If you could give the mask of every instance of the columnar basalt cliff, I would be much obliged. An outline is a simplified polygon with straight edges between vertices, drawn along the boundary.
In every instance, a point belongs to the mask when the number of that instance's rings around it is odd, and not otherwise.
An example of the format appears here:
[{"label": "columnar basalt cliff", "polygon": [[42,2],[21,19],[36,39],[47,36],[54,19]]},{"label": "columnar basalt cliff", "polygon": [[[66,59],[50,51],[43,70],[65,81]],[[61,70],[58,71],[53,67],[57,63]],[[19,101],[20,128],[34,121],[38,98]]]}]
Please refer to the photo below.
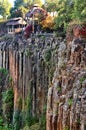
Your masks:
[{"label": "columnar basalt cliff", "polygon": [[54,78],[53,76],[52,84],[48,91],[47,111],[47,121],[46,130],[85,130],[86,128],[86,41],[84,40],[74,38],[73,40],[67,43],[62,42],[59,46],[58,53],[58,63],[56,69],[54,73]]},{"label": "columnar basalt cliff", "polygon": [[[38,38],[33,36],[33,37],[26,40],[19,36],[7,36],[0,39],[0,67],[8,71],[8,75],[7,73],[4,77],[5,84],[0,83],[0,90],[1,94],[9,88],[13,88],[14,95],[11,101],[13,101],[13,113],[12,117],[13,126],[14,130],[19,130],[24,127],[26,119],[27,124],[31,123],[32,117],[36,117],[40,123],[39,117],[43,114],[45,114],[44,110],[47,105],[46,118],[46,130],[86,130],[86,41],[79,39],[74,39],[69,42],[60,38],[59,39],[53,36],[49,37],[42,36]],[[0,113],[4,113],[2,102],[2,96],[0,95],[1,100],[0,103],[1,107],[0,109]],[[42,130],[41,124],[37,130]],[[6,114],[6,109],[5,112]]]},{"label": "columnar basalt cliff", "polygon": [[[14,99],[13,120],[13,124],[17,123],[16,122],[15,119],[17,114],[20,113],[24,114],[24,117],[22,118],[29,118],[29,119],[26,120],[30,120],[30,115],[31,117],[35,117],[36,116],[37,118],[43,113],[44,109],[46,106],[47,98],[47,94],[49,83],[52,81],[53,73],[55,70],[55,66],[57,62],[56,58],[55,60],[57,54],[56,49],[58,46],[58,39],[53,37],[53,35],[51,38],[43,36],[39,38],[37,38],[33,37],[27,40],[24,40],[20,37],[16,37],[18,36],[12,37],[7,36],[3,38],[2,38],[0,42],[0,68],[4,68],[4,69],[8,70],[9,74],[12,79],[12,85],[14,93]],[[23,125],[23,119],[21,124]],[[29,115],[29,117],[26,116]]]}]

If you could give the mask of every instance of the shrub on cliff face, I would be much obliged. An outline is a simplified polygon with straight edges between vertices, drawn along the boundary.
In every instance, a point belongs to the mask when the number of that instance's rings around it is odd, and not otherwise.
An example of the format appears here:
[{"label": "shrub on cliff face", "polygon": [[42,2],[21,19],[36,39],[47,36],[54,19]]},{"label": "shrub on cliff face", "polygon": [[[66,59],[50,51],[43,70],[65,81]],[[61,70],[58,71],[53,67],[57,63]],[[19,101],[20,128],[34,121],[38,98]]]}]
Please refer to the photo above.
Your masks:
[{"label": "shrub on cliff face", "polygon": [[[26,101],[27,101],[26,106],[26,126],[22,129],[20,130],[45,130],[46,128],[45,129],[46,125],[46,106],[44,107],[43,112],[38,118],[37,115],[33,116],[31,112],[31,108],[32,110],[31,105],[32,101],[31,103],[32,100],[30,95],[29,95]],[[24,114],[24,116],[25,116],[25,115]]]},{"label": "shrub on cliff face", "polygon": [[[39,130],[39,123],[35,123],[37,124],[32,125],[28,130]],[[41,130],[42,130],[42,129],[41,128]]]},{"label": "shrub on cliff face", "polygon": [[7,127],[9,126],[0,126],[0,130],[12,130],[14,129]]},{"label": "shrub on cliff face", "polygon": [[3,99],[2,97],[3,101],[3,111],[5,122],[5,123],[9,125],[13,122],[12,121],[13,116],[12,118],[13,114],[13,107],[14,103],[13,105],[14,95],[13,90],[14,89],[10,88],[8,89],[4,92],[3,93]]},{"label": "shrub on cliff face", "polygon": [[0,68],[0,85],[3,86],[5,82],[6,78],[8,74],[8,71],[6,69],[2,68]]},{"label": "shrub on cliff face", "polygon": [[0,130],[12,130],[12,128],[10,127],[7,126],[9,125],[4,125],[4,120],[2,116],[0,116]]},{"label": "shrub on cliff face", "polygon": [[47,65],[51,64],[50,63],[51,57],[52,53],[51,55],[52,50],[49,48],[45,50],[44,53],[44,60]]},{"label": "shrub on cliff face", "polygon": [[40,118],[40,120],[39,125],[41,130],[46,130],[46,115],[44,114],[42,114]]},{"label": "shrub on cliff face", "polygon": [[28,126],[32,126],[33,125],[39,121],[38,118],[39,117],[34,116],[34,117],[31,115],[29,115],[27,120],[28,122]]},{"label": "shrub on cliff face", "polygon": [[13,130],[20,130],[20,129],[22,125],[22,119],[21,112],[22,111],[18,110],[14,112],[13,121]]},{"label": "shrub on cliff face", "polygon": [[0,127],[3,126],[4,121],[2,117],[0,115]]},{"label": "shrub on cliff face", "polygon": [[29,126],[33,125],[38,122],[38,117],[36,116],[32,116],[31,110],[32,108],[31,107],[32,103],[32,99],[30,95],[29,95],[27,99],[27,103],[26,108],[27,106],[26,111],[27,111],[26,114],[26,124]]},{"label": "shrub on cliff face", "polygon": [[[26,126],[22,129],[20,130],[40,130],[39,127],[39,123],[37,123],[31,126],[30,127]],[[41,128],[41,130],[42,130],[42,129]]]},{"label": "shrub on cliff face", "polygon": [[64,130],[70,130],[70,129],[67,125]]},{"label": "shrub on cliff face", "polygon": [[[25,122],[27,126],[28,124],[29,128],[32,124],[33,125],[39,121],[37,116],[35,116],[37,115],[33,116],[31,111],[32,107],[32,97],[31,93],[28,93],[28,95],[26,101],[25,108],[26,106],[26,114],[24,115],[25,117]],[[32,81],[33,80],[30,80],[29,85],[31,88]]]},{"label": "shrub on cliff face", "polygon": [[46,104],[43,108],[43,112],[41,116],[40,117],[39,121],[40,129],[42,130],[46,130],[46,111],[47,107]]}]

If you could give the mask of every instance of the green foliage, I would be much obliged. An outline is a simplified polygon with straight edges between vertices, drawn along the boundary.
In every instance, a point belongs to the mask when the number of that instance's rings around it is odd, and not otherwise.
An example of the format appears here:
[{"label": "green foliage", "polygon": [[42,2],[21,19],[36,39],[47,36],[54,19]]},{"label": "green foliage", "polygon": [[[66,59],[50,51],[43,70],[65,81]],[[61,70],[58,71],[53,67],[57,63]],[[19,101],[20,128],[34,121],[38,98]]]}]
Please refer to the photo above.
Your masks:
[{"label": "green foliage", "polygon": [[57,86],[57,91],[60,92],[61,91],[61,87],[59,86]]},{"label": "green foliage", "polygon": [[0,126],[0,130],[14,130],[12,128],[7,126],[7,125],[3,126]]},{"label": "green foliage", "polygon": [[32,104],[32,99],[30,95],[30,93],[27,98],[26,107],[26,123],[29,127],[30,126],[38,122],[38,117],[37,116],[33,116],[31,112]]},{"label": "green foliage", "polygon": [[55,64],[51,63],[49,69],[49,77],[50,81],[52,81],[54,72],[55,70]]},{"label": "green foliage", "polygon": [[26,49],[28,50],[25,50],[25,55],[30,57],[32,55],[32,51],[31,53],[30,49]]},{"label": "green foliage", "polygon": [[46,114],[42,114],[39,121],[40,127],[41,130],[46,130]]},{"label": "green foliage", "polygon": [[[3,130],[9,130],[8,126],[10,125],[12,121],[13,109],[13,94],[14,96],[13,91],[11,88],[8,88],[5,92],[1,93],[2,101],[2,108],[0,108],[4,111],[1,113],[3,116],[3,118],[0,118],[0,126],[1,126],[0,129]],[[0,81],[0,85],[2,85],[2,87],[5,83],[6,78],[8,74],[8,71],[6,69],[2,68],[0,68],[0,78],[1,76]],[[3,124],[2,126],[1,124],[2,122]]]},{"label": "green foliage", "polygon": [[25,5],[27,2],[27,0],[15,0],[14,3],[14,7],[18,8],[19,7],[22,5]]},{"label": "green foliage", "polygon": [[12,77],[9,77],[8,81],[9,79],[9,83],[12,83],[13,80]]},{"label": "green foliage", "polygon": [[[52,0],[46,0],[47,3],[52,3]],[[60,0],[54,0],[55,4],[56,3]]]},{"label": "green foliage", "polygon": [[39,119],[39,125],[41,130],[46,130],[46,110],[47,106],[45,105],[43,109],[43,113],[41,115]]},{"label": "green foliage", "polygon": [[23,119],[24,117],[25,119],[25,113],[22,112],[22,100],[21,96],[17,99],[18,103],[17,101],[18,109],[14,112],[13,117],[13,130],[20,130],[20,128],[21,128],[23,124],[22,125]]},{"label": "green foliage", "polygon": [[20,96],[18,99],[18,107],[20,111],[22,108],[22,98]]},{"label": "green foliage", "polygon": [[42,5],[42,1],[40,0],[35,0],[31,3],[33,4],[37,4]]},{"label": "green foliage", "polygon": [[0,126],[3,126],[4,121],[2,117],[0,115]]},{"label": "green foliage", "polygon": [[80,122],[81,122],[79,117],[77,120],[77,122],[80,126]]},{"label": "green foliage", "polygon": [[30,126],[31,127],[26,126],[22,129],[20,130],[39,130],[39,123],[35,123],[34,125]]},{"label": "green foliage", "polygon": [[6,123],[9,125],[12,123],[13,111],[13,107],[14,103],[13,105],[14,95],[12,87],[11,89],[10,87],[7,91],[3,92],[3,98],[2,96],[3,104],[3,111],[5,122]]},{"label": "green foliage", "polygon": [[0,130],[12,130],[11,126],[6,125],[6,123],[4,126],[4,121],[2,117],[0,115]]},{"label": "green foliage", "polygon": [[10,11],[11,15],[11,19],[13,17],[24,17],[26,13],[30,10],[31,6],[36,3],[37,5],[37,3],[41,5],[42,5],[42,4],[41,0],[33,0],[35,1],[29,0],[30,1],[24,0],[15,0],[14,3],[14,7],[12,7]]},{"label": "green foliage", "polygon": [[20,12],[21,10],[22,18],[28,11],[27,7],[26,9],[23,5],[19,7]]},{"label": "green foliage", "polygon": [[[28,130],[39,130],[39,123],[36,123],[30,127],[29,128]],[[42,130],[42,129],[41,128],[41,130]]]},{"label": "green foliage", "polygon": [[0,74],[6,76],[7,76],[8,72],[6,69],[2,68],[0,68]]},{"label": "green foliage", "polygon": [[0,85],[4,85],[6,77],[7,77],[8,73],[8,71],[6,69],[2,68],[0,68]]},{"label": "green foliage", "polygon": [[28,12],[27,4],[27,0],[15,0],[14,3],[14,7],[12,7],[10,11],[11,15],[10,17],[25,17],[23,16],[27,13],[25,12]]},{"label": "green foliage", "polygon": [[0,15],[4,17],[2,18],[5,18],[9,16],[10,15],[10,11],[11,5],[9,1],[10,0],[0,0]]},{"label": "green foliage", "polygon": [[55,1],[53,3],[52,1],[50,2],[45,6],[47,7],[45,7],[48,12],[52,12],[56,11],[56,9],[58,6],[57,2],[56,4]]},{"label": "green foliage", "polygon": [[67,126],[63,129],[65,130],[69,130],[71,129]]},{"label": "green foliage", "polygon": [[73,102],[73,99],[68,99],[68,105],[71,106]]},{"label": "green foliage", "polygon": [[6,103],[13,102],[14,96],[13,89],[11,88],[10,87],[7,91],[3,92],[3,103]]},{"label": "green foliage", "polygon": [[51,49],[49,48],[50,49],[46,49],[44,53],[44,58],[45,62],[48,62],[46,63],[50,62],[51,58]]},{"label": "green foliage", "polygon": [[45,130],[45,125],[46,127],[45,123],[46,121],[45,117],[46,113],[46,105],[43,110],[43,114],[38,117],[37,115],[33,116],[31,112],[32,106],[32,99],[29,93],[26,104],[26,126],[30,126],[28,127],[26,127],[22,130],[28,130],[26,129],[31,130],[37,130],[42,129],[40,130]]},{"label": "green foliage", "polygon": [[[84,22],[86,21],[86,1],[84,0],[81,2],[79,1],[81,0],[70,0],[72,1],[68,0],[59,0],[57,9],[56,9],[58,13],[58,15],[55,19],[55,28],[57,31],[59,36],[59,31],[60,33],[64,32],[65,34],[68,25],[70,22],[76,20],[76,22],[81,22],[79,21]],[[62,33],[61,35],[63,35]]]},{"label": "green foliage", "polygon": [[29,127],[26,125],[23,129],[19,129],[22,130],[29,130]]},{"label": "green foliage", "polygon": [[13,130],[20,130],[20,129],[22,125],[21,122],[22,124],[22,117],[21,112],[22,111],[18,110],[14,112],[13,119]]},{"label": "green foliage", "polygon": [[22,5],[20,7],[19,6],[17,10],[15,7],[11,8],[10,12],[11,14],[10,18],[11,16],[11,18],[18,17],[24,17],[26,12],[28,12],[28,9],[26,8]]},{"label": "green foliage", "polygon": [[73,19],[75,19],[82,22],[83,21],[85,20],[86,22],[86,1],[84,0],[82,2],[79,0],[74,0],[74,6],[73,15]]},{"label": "green foliage", "polygon": [[28,123],[28,126],[32,126],[33,125],[39,121],[38,117],[36,116],[33,117],[32,115],[29,115],[27,119]]},{"label": "green foliage", "polygon": [[85,79],[86,81],[86,77],[81,77],[80,80],[81,85]]},{"label": "green foliage", "polygon": [[39,116],[39,119],[36,115],[34,118],[31,114],[28,116],[28,121],[27,119],[28,123],[27,125],[29,126],[26,126],[22,129],[25,130],[41,130],[39,129],[44,130],[46,130],[46,107],[45,105],[43,111],[42,115]]},{"label": "green foliage", "polygon": [[[64,34],[65,32],[68,24],[71,20],[71,15],[73,10],[73,6],[72,2],[71,2],[68,0],[64,0],[62,1],[60,0],[58,4],[58,9],[57,7],[58,15],[55,19],[55,24],[56,22],[55,26],[55,30],[56,28],[58,32],[59,31],[61,30],[61,34],[64,30]],[[63,30],[60,29],[62,29],[63,27]],[[62,28],[60,28],[60,27],[61,27]]]}]

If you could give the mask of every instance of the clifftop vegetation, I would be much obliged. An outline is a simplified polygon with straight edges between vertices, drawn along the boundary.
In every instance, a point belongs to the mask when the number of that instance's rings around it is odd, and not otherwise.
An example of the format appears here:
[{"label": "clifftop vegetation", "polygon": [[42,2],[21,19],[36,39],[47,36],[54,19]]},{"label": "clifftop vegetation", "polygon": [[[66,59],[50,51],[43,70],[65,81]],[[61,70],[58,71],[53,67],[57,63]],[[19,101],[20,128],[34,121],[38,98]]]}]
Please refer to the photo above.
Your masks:
[{"label": "clifftop vegetation", "polygon": [[65,30],[68,24],[72,21],[76,21],[76,23],[82,22],[86,22],[86,1],[84,0],[82,2],[79,0],[56,0],[53,2],[50,0],[45,1],[44,5],[41,0],[34,0],[34,2],[31,1],[33,0],[26,1],[28,0],[15,0],[14,3],[14,7],[11,7],[11,6],[8,0],[3,0],[5,1],[0,0],[0,15],[4,17],[2,18],[6,18],[21,17],[19,16],[24,17],[26,13],[27,12],[28,12],[33,4],[37,3],[48,11],[51,12],[57,11],[55,12],[57,12],[57,16],[55,16],[55,29],[59,30],[60,32],[60,26],[62,30],[63,27],[63,31]]}]

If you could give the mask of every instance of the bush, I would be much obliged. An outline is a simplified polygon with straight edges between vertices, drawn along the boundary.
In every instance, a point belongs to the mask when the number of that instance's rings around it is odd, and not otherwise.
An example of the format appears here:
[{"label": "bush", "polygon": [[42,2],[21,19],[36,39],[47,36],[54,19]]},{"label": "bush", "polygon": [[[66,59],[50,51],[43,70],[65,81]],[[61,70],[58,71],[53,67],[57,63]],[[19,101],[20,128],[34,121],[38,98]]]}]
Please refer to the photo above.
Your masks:
[{"label": "bush", "polygon": [[30,126],[26,126],[22,129],[20,130],[40,130],[39,127],[39,123],[37,123],[33,125],[29,127]]},{"label": "bush", "polygon": [[46,130],[46,116],[47,115],[43,114],[40,119],[40,129],[42,130]]},{"label": "bush", "polygon": [[51,59],[51,54],[52,56],[51,51],[53,51],[49,48],[45,50],[44,55],[44,59],[47,64],[49,63]]},{"label": "bush", "polygon": [[0,115],[0,126],[3,126],[4,121],[2,117]]},{"label": "bush", "polygon": [[34,124],[39,122],[39,121],[38,117],[34,116],[33,118],[33,116],[28,114],[27,118],[26,118],[28,126],[30,126],[34,125]]},{"label": "bush", "polygon": [[13,127],[14,129],[12,130],[20,130],[22,123],[21,125],[22,121],[21,111],[18,110],[14,112],[13,123]]},{"label": "bush", "polygon": [[[39,123],[37,123],[33,125],[27,130],[40,130],[39,127]],[[41,130],[42,130],[42,129],[41,128]]]},{"label": "bush", "polygon": [[5,122],[6,123],[9,125],[12,123],[13,113],[13,107],[14,103],[13,105],[14,98],[14,95],[13,90],[14,89],[10,88],[4,92],[3,93],[2,99],[3,103],[3,111]]},{"label": "bush", "polygon": [[3,86],[5,82],[5,80],[8,74],[8,71],[6,69],[2,68],[0,68],[0,85],[2,85]]}]

